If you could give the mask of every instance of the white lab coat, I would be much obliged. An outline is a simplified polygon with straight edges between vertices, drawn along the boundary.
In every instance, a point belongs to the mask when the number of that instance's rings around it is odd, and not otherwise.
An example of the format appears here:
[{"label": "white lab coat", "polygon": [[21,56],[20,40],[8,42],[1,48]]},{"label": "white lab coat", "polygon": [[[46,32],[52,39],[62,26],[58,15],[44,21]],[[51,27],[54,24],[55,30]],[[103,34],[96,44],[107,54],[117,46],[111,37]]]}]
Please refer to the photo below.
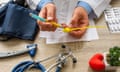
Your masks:
[{"label": "white lab coat", "polygon": [[111,0],[80,0],[78,1],[83,1],[89,4],[92,8],[97,17],[99,17],[104,10],[108,7]]},{"label": "white lab coat", "polygon": [[37,6],[41,0],[26,0],[26,2],[29,6],[29,7],[34,10],[38,7]]},{"label": "white lab coat", "polygon": [[[97,17],[99,17],[101,14],[105,9],[106,8],[108,7],[111,0],[53,0],[59,3],[57,4],[61,4],[62,1],[72,2],[75,1],[83,1],[89,4],[92,8]],[[38,4],[41,0],[26,0],[29,5],[31,9],[36,9],[36,8]],[[10,0],[0,0],[0,3],[4,2],[8,2]]]},{"label": "white lab coat", "polygon": [[[83,1],[89,4],[93,10],[96,16],[99,17],[106,8],[108,7],[111,0],[53,0],[56,4],[58,6],[62,6],[61,2],[62,4],[62,2],[66,3],[64,2],[69,3],[76,3],[76,5],[78,1]],[[37,5],[41,0],[27,0],[28,5],[29,3],[30,8],[35,9]],[[71,4],[69,5],[74,5],[75,4]],[[71,6],[71,7],[72,7],[73,6]]]}]

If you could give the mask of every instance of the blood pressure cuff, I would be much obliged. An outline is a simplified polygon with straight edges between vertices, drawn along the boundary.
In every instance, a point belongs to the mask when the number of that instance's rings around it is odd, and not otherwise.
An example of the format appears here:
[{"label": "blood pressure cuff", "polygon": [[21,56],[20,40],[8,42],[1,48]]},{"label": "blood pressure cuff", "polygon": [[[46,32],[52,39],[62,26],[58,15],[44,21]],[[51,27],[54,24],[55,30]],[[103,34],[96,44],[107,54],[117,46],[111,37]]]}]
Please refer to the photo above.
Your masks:
[{"label": "blood pressure cuff", "polygon": [[8,6],[9,3],[12,3],[12,1],[9,2],[5,5],[0,8],[0,41],[5,41],[11,38],[10,37],[10,36],[3,35],[2,32],[3,25],[6,13]]},{"label": "blood pressure cuff", "polygon": [[6,5],[1,8],[0,9],[0,35],[2,31],[2,27],[4,20],[5,16],[8,5],[7,3]]},{"label": "blood pressure cuff", "polygon": [[[18,4],[9,3],[7,8],[5,16],[3,14],[1,21],[0,20],[1,27],[0,34],[5,35],[12,37],[16,37],[21,39],[34,40],[36,35],[38,31],[38,27],[36,23],[37,21],[29,16],[29,13],[33,13],[37,14],[37,12],[21,6],[17,5]],[[3,19],[5,20],[2,20]]]}]

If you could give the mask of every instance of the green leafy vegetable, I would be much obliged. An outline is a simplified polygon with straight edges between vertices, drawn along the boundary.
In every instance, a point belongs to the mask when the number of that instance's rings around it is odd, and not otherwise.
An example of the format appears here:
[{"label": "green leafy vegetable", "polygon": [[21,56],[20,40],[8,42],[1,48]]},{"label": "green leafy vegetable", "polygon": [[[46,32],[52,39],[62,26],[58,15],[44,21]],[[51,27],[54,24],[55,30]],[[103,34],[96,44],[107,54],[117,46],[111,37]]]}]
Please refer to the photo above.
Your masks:
[{"label": "green leafy vegetable", "polygon": [[110,65],[113,66],[120,66],[120,47],[115,46],[115,47],[109,49],[109,56],[108,59],[110,60],[107,60]]}]

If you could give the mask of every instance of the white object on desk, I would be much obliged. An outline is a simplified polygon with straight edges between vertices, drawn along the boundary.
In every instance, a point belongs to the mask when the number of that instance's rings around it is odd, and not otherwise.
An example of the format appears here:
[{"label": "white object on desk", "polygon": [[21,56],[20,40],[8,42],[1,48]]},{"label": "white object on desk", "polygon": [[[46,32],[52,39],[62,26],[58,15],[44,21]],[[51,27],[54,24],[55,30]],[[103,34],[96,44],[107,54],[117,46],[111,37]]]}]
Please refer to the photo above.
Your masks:
[{"label": "white object on desk", "polygon": [[[42,37],[46,38],[46,43],[49,44],[57,43],[68,42],[82,41],[86,41],[97,40],[98,39],[98,35],[96,29],[97,28],[89,28],[86,32],[86,33],[81,39],[77,39],[72,37],[69,35],[68,34],[68,33],[61,32],[63,31],[60,29],[58,29],[54,32],[48,32],[46,31],[47,32],[41,31],[40,33],[40,37]],[[90,20],[90,25],[94,26],[94,21],[92,20]]]},{"label": "white object on desk", "polygon": [[[46,43],[49,44],[58,43],[69,42],[82,41],[88,41],[95,40],[99,39],[96,28],[89,28],[86,32],[86,34],[80,39],[76,39],[72,37],[69,35],[68,34],[68,33],[61,32],[63,31],[60,29],[58,29],[54,32],[40,31],[40,37],[46,38]],[[90,25],[94,26],[94,21],[92,20],[90,20]]]},{"label": "white object on desk", "polygon": [[[46,38],[46,43],[48,44],[59,43],[68,42],[83,41],[89,41],[98,39],[98,36],[96,28],[89,28],[86,33],[81,39],[77,39],[72,37],[66,33],[62,32],[62,31],[59,27],[55,32],[51,32],[43,31],[40,32],[40,37]],[[70,0],[72,1],[66,0],[61,0],[63,1],[59,0],[55,0],[55,3],[57,8],[55,9],[57,9],[57,13],[58,23],[61,23],[59,24],[64,23],[69,24],[70,20],[71,20],[72,14],[77,4],[77,1],[79,0]],[[93,20],[91,18],[89,21],[90,26],[94,26],[95,25]]]},{"label": "white object on desk", "polygon": [[113,7],[115,8],[110,8],[105,10],[104,15],[105,13],[105,18],[110,32],[113,33],[120,33],[120,7]]}]

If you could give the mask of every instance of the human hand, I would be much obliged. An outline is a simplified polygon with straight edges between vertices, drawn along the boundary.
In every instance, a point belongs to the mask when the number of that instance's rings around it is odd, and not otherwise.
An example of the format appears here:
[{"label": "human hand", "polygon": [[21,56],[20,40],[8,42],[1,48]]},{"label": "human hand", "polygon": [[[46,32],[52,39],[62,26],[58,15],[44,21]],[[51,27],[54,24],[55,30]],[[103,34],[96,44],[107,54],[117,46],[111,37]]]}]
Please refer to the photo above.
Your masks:
[{"label": "human hand", "polygon": [[[80,28],[88,26],[89,23],[88,18],[88,14],[86,10],[82,7],[76,7],[73,13],[73,15],[69,26],[72,28]],[[85,28],[81,30],[75,30],[70,32],[69,34],[74,37],[77,38],[81,38],[83,36],[87,29]]]},{"label": "human hand", "polygon": [[39,28],[44,31],[55,31],[56,30],[56,26],[52,25],[50,22],[52,21],[57,22],[56,15],[56,8],[54,4],[50,3],[49,3],[45,5],[41,10],[39,14],[39,16],[48,20],[48,22],[44,22],[38,21]]}]

